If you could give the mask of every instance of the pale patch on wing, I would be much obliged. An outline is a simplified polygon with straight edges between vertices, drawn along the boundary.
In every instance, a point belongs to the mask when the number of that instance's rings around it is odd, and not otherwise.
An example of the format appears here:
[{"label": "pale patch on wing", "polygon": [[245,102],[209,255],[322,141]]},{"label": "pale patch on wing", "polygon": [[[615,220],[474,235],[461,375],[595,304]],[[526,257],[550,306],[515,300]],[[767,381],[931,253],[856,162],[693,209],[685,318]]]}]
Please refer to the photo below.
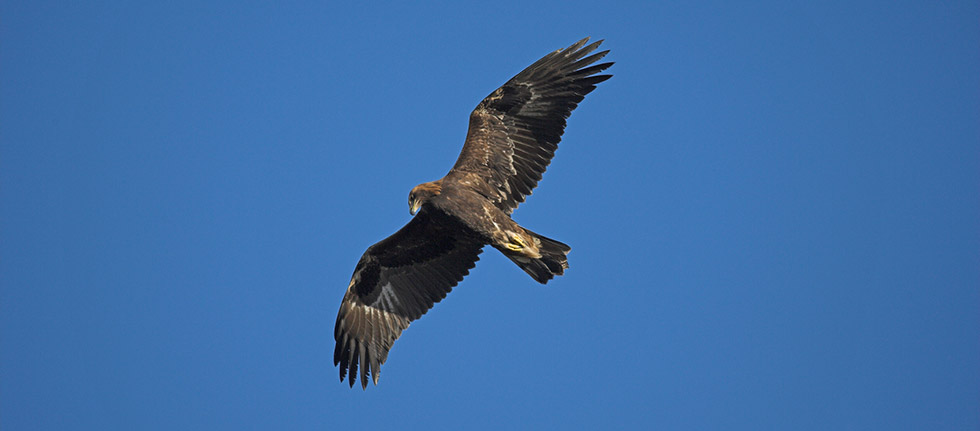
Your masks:
[{"label": "pale patch on wing", "polygon": [[359,368],[362,387],[366,387],[369,376],[376,385],[380,374],[380,366],[385,363],[390,349],[394,341],[409,324],[411,320],[391,312],[360,302],[350,290],[342,304],[335,330],[337,345],[335,349],[335,364],[343,361],[345,366],[340,369],[341,381],[348,377],[352,387],[357,377]]},{"label": "pale patch on wing", "polygon": [[499,225],[495,220],[492,213],[490,208],[485,206],[483,209],[486,216],[486,219],[490,221],[493,225],[496,231],[502,230],[501,229]]},{"label": "pale patch on wing", "polygon": [[381,287],[381,292],[378,297],[373,303],[369,304],[372,307],[384,310],[396,309],[401,304],[395,292],[391,282],[390,281]]}]

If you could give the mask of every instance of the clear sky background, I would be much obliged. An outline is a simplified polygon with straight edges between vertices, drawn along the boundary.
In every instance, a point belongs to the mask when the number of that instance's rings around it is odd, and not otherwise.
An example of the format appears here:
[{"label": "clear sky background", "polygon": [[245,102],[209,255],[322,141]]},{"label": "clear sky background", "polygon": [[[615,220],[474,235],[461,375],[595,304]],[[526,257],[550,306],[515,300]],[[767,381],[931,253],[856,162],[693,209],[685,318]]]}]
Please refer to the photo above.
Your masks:
[{"label": "clear sky background", "polygon": [[[964,430],[980,428],[980,9],[976,1],[682,2],[507,2],[357,5],[352,2],[80,2],[4,1],[0,8],[0,425],[4,429],[403,429]],[[514,214],[518,223],[573,246],[567,275],[542,287],[494,250],[488,250],[468,278],[396,342],[377,387],[349,389],[332,364],[334,319],[355,264],[364,249],[407,223],[410,187],[443,176],[459,154],[470,110],[487,94],[542,55],[589,35],[606,40],[613,75],[573,113],[556,158],[533,196]]]}]

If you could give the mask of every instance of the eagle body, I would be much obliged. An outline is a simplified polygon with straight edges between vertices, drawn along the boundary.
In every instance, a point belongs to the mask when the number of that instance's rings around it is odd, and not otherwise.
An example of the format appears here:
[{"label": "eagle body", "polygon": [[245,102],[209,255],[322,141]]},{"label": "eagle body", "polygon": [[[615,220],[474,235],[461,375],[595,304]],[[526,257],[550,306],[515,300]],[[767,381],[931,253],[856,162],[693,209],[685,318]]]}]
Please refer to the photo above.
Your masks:
[{"label": "eagle body", "polygon": [[568,268],[569,246],[523,228],[510,217],[536,186],[554,155],[571,111],[599,84],[612,76],[599,74],[613,63],[594,64],[609,52],[593,53],[602,41],[587,44],[587,37],[565,49],[552,52],[526,68],[480,102],[470,115],[468,132],[459,157],[449,173],[441,179],[416,186],[409,194],[409,208],[414,217],[396,233],[368,248],[357,263],[339,310],[334,332],[335,340],[334,363],[339,366],[341,381],[348,379],[351,386],[359,379],[363,388],[367,387],[369,375],[377,385],[381,366],[401,332],[443,298],[475,265],[484,247],[490,245],[506,256],[539,283],[544,284]]},{"label": "eagle body", "polygon": [[422,201],[422,209],[428,208],[455,219],[466,228],[460,234],[475,235],[483,242],[499,250],[522,268],[538,282],[545,283],[556,275],[561,275],[568,266],[566,255],[570,250],[569,246],[525,229],[517,223],[468,181],[444,181],[448,178],[452,179],[453,173],[442,180],[418,186],[439,191]]}]

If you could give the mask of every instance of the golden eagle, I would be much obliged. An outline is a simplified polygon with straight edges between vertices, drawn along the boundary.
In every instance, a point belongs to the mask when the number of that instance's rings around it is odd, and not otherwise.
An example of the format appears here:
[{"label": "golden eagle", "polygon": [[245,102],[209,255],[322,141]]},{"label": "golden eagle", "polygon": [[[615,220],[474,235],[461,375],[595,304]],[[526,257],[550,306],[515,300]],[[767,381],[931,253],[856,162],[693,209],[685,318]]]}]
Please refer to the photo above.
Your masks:
[{"label": "golden eagle", "polygon": [[390,348],[401,332],[443,298],[475,265],[484,246],[488,244],[499,250],[538,282],[545,283],[568,268],[567,257],[570,247],[521,227],[509,216],[538,183],[556,151],[570,113],[599,84],[612,76],[598,74],[614,63],[593,64],[605,56],[608,50],[592,54],[603,41],[587,44],[587,37],[566,48],[546,55],[512,78],[480,102],[470,115],[468,132],[459,158],[446,176],[436,181],[420,184],[411,190],[408,203],[414,218],[398,232],[368,248],[357,264],[336,320],[334,362],[339,368],[341,381],[348,377],[351,388],[356,382],[359,364],[361,386],[366,389],[369,374],[377,385],[381,365],[385,362]]}]

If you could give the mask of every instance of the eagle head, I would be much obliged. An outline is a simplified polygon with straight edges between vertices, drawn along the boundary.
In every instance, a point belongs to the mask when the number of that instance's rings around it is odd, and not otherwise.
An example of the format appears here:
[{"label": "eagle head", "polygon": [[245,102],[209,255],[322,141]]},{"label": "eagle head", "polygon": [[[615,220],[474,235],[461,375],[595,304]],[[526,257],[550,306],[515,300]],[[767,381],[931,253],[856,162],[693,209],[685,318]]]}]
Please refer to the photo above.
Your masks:
[{"label": "eagle head", "polygon": [[442,179],[436,181],[419,184],[412,189],[409,195],[409,200],[410,214],[415,215],[422,205],[441,193],[441,185]]}]

